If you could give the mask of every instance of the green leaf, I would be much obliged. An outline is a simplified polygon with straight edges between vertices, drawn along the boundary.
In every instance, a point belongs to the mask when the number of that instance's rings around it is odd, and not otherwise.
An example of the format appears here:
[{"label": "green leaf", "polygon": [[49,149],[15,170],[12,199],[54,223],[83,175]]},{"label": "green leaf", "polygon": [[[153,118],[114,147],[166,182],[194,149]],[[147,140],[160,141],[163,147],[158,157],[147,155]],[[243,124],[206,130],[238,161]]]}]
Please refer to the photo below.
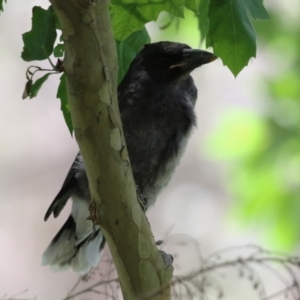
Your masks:
[{"label": "green leaf", "polygon": [[54,16],[55,24],[56,29],[61,30],[62,30],[61,27],[59,20],[56,13],[55,12],[54,10],[53,12]]},{"label": "green leaf", "polygon": [[211,0],[209,10],[209,30],[206,42],[207,47],[213,46],[214,50],[214,53],[222,59],[224,65],[228,66],[231,71],[235,76],[247,65],[250,58],[256,56],[256,36],[250,17],[254,19],[268,19],[268,14],[264,7],[263,8],[262,0],[222,0]]},{"label": "green leaf", "polygon": [[53,73],[48,73],[46,74],[34,82],[31,87],[30,90],[29,95],[31,100],[34,97],[36,97],[40,89],[44,83],[48,78],[51,74],[55,74]]},{"label": "green leaf", "polygon": [[118,58],[118,83],[120,83],[127,71],[132,61],[140,50],[144,44],[146,44],[150,42],[150,38],[147,31],[145,27],[141,30],[139,30],[135,32],[128,37],[123,41],[119,42],[118,41],[116,42]]},{"label": "green leaf", "polygon": [[198,5],[197,0],[185,0],[185,7],[197,14],[198,14],[199,10],[198,12]]},{"label": "green leaf", "polygon": [[33,8],[32,27],[31,31],[24,33],[23,36],[24,47],[21,56],[25,61],[42,60],[46,59],[52,54],[53,50],[54,43],[56,39],[56,33],[55,20],[52,6],[49,7],[48,10],[44,10],[43,8],[35,6]]},{"label": "green leaf", "polygon": [[0,0],[0,12],[3,11],[1,12],[5,11],[3,9],[3,3],[7,1],[5,0]]},{"label": "green leaf", "polygon": [[67,95],[66,81],[66,77],[65,73],[61,76],[60,81],[60,82],[57,93],[57,99],[58,97],[61,101],[61,109],[67,126],[72,136],[73,130],[73,126],[70,112],[68,104]]},{"label": "green leaf", "polygon": [[184,0],[175,0],[153,1],[144,1],[133,0],[129,1],[121,0],[112,0],[112,8],[114,15],[112,22],[115,36],[116,40],[122,41],[132,33],[136,31],[141,29],[146,23],[152,21],[156,21],[160,12],[165,11],[169,13],[174,16],[183,18]]},{"label": "green leaf", "polygon": [[62,57],[64,54],[65,49],[64,46],[66,45],[62,44],[58,44],[54,49],[53,53],[55,57]]},{"label": "green leaf", "polygon": [[25,86],[22,96],[22,98],[23,100],[27,98],[29,96],[31,89],[32,83],[32,79],[30,79],[26,82]]},{"label": "green leaf", "polygon": [[265,20],[269,19],[269,16],[267,11],[263,5],[263,0],[253,0],[251,1],[245,0],[245,4],[247,7],[249,11],[250,16],[255,19]]},{"label": "green leaf", "polygon": [[209,28],[209,21],[208,17],[209,7],[209,0],[200,0],[199,9],[198,24],[201,36],[201,41],[202,43],[205,39],[207,35]]}]

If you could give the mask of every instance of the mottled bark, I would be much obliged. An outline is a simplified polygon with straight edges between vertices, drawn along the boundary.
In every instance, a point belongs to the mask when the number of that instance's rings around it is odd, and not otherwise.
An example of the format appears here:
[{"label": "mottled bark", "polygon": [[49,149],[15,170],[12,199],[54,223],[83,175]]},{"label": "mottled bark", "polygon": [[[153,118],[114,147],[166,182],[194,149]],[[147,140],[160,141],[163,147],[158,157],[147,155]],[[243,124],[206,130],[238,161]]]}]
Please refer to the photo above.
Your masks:
[{"label": "mottled bark", "polygon": [[[107,241],[115,263],[119,277],[124,298],[127,300],[142,299],[168,285],[172,275],[172,267],[166,268],[161,256],[158,251],[147,220],[138,203],[136,191],[122,129],[117,102],[117,61],[115,43],[111,26],[108,7],[109,3],[105,0],[50,0],[61,23],[65,44],[65,55],[64,66],[67,77],[68,99],[71,112],[75,135],[85,162],[88,176],[91,194],[91,217],[101,228]],[[150,299],[170,299],[169,287],[165,289]]]}]

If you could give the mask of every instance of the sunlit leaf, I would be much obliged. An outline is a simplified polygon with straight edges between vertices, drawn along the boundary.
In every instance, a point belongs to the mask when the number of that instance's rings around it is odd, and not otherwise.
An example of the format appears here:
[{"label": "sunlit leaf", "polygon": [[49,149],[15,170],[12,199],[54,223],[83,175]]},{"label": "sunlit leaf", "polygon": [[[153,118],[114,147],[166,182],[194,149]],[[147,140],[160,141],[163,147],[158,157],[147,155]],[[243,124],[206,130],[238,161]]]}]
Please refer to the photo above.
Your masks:
[{"label": "sunlit leaf", "polygon": [[225,0],[221,1],[217,0],[211,0],[209,10],[209,29],[206,42],[208,47],[213,47],[216,55],[221,58],[223,62],[231,71],[236,76],[248,63],[250,58],[256,56],[256,35],[252,23],[252,19],[267,19],[268,15],[262,3],[262,0],[254,0],[250,1],[246,0]]},{"label": "sunlit leaf", "polygon": [[185,7],[197,14],[198,14],[198,1],[194,0],[185,0]]},{"label": "sunlit leaf", "polygon": [[114,14],[113,20],[112,20],[114,32],[116,40],[122,41],[126,38],[132,33],[138,30],[142,29],[145,24],[151,21],[156,21],[160,12],[165,11],[169,13],[174,16],[183,18],[184,0],[176,0],[154,1],[142,1],[134,0],[127,2],[120,0],[112,0],[112,7]]}]

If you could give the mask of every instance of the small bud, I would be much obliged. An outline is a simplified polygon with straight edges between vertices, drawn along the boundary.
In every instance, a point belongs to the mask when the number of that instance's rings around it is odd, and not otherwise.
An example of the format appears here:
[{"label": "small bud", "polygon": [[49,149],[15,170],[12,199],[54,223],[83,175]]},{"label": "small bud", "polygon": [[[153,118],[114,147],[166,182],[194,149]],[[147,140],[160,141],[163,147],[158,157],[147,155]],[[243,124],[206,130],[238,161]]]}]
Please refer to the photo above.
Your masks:
[{"label": "small bud", "polygon": [[31,79],[27,81],[25,87],[22,97],[23,100],[27,98],[30,94],[33,81]]}]

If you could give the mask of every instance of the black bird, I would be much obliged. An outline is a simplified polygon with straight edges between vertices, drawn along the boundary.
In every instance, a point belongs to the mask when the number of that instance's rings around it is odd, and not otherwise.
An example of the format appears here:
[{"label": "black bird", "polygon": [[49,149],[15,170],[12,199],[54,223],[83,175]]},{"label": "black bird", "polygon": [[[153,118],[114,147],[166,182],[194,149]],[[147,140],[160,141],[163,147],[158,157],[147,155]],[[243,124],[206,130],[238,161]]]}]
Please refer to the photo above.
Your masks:
[{"label": "black bird", "polygon": [[[215,55],[205,51],[192,49],[186,44],[167,42],[159,42],[145,45],[132,62],[128,71],[118,88],[119,107],[127,146],[135,181],[139,192],[144,196],[146,208],[153,205],[161,189],[167,185],[183,153],[192,128],[196,123],[194,108],[197,97],[197,90],[190,74],[194,69],[212,61],[216,59]],[[59,270],[71,268],[75,271],[84,274],[98,265],[105,243],[104,238],[99,227],[94,228],[92,222],[88,220],[90,196],[87,177],[82,158],[79,152],[69,172],[61,189],[46,213],[45,222],[53,212],[54,217],[58,216],[71,196],[73,201],[71,214],[43,254],[42,265],[51,265],[54,270]]]}]

